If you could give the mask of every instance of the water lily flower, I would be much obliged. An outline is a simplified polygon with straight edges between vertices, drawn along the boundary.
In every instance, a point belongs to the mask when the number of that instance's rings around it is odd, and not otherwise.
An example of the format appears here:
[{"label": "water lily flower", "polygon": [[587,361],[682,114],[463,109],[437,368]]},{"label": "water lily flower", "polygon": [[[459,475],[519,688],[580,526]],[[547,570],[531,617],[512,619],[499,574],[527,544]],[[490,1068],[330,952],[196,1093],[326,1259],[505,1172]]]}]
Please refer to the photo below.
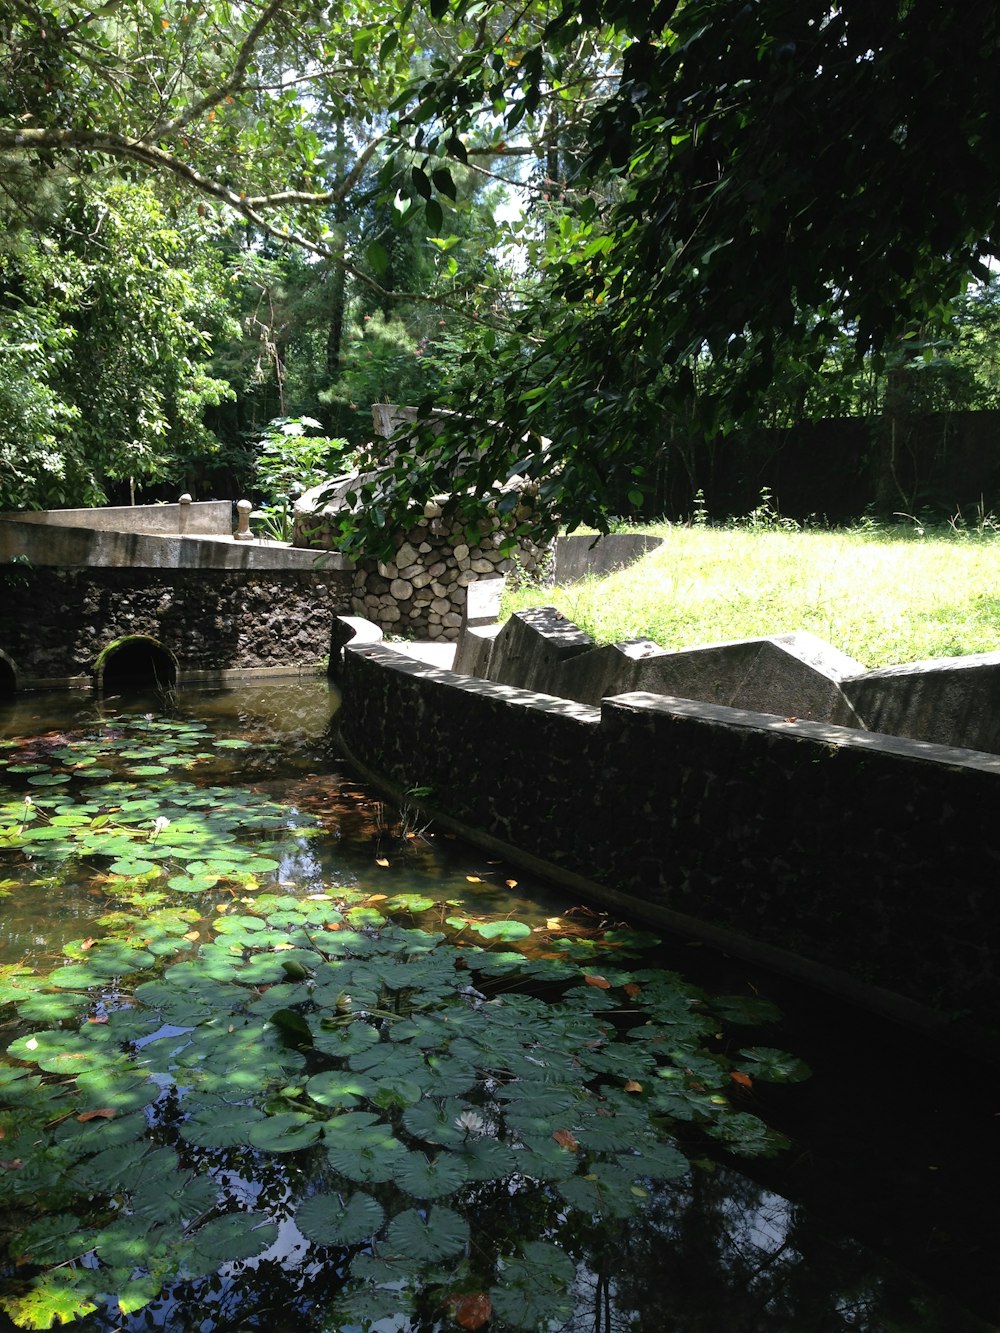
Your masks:
[{"label": "water lily flower", "polygon": [[169,818],[162,816],[158,816],[153,820],[152,831],[150,837],[150,841],[152,841],[171,824]]},{"label": "water lily flower", "polygon": [[454,1127],[467,1135],[471,1133],[482,1134],[486,1127],[483,1117],[471,1110],[464,1110],[454,1120]]}]

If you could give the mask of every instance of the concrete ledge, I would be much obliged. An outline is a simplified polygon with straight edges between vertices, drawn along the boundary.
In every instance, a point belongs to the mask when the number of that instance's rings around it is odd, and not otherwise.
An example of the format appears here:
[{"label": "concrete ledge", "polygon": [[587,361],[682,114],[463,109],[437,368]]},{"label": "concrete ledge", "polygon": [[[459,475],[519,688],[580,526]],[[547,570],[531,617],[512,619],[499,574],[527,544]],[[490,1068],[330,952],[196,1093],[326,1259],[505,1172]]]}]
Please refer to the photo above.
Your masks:
[{"label": "concrete ledge", "polygon": [[971,746],[992,752],[1000,752],[1000,652],[938,659],[880,669],[842,681],[844,693],[870,729],[938,743]]},{"label": "concrete ledge", "polygon": [[231,536],[233,529],[233,503],[227,500],[157,505],[147,505],[32,511],[17,511],[0,513],[0,520],[13,520],[47,526],[66,526],[92,530],[138,533],[157,535],[200,535]]},{"label": "concrete ledge", "polygon": [[0,518],[0,563],[24,557],[33,566],[163,569],[298,570],[305,572],[330,572],[352,570],[354,564],[341,554],[298,550],[279,543],[235,542],[231,537],[173,536],[101,530],[26,520],[20,515],[14,519]]},{"label": "concrete ledge", "polygon": [[455,668],[515,686],[540,690],[593,705],[609,695],[638,690],[855,727],[863,725],[839,683],[846,676],[857,676],[862,666],[805,631],[669,652],[650,640],[640,639],[600,647],[552,607],[516,613],[495,635],[488,656],[476,645],[460,643]]},{"label": "concrete ledge", "polygon": [[453,668],[456,672],[475,677],[490,678],[490,665],[495,641],[501,629],[499,623],[494,625],[467,627],[461,635],[457,645]]}]

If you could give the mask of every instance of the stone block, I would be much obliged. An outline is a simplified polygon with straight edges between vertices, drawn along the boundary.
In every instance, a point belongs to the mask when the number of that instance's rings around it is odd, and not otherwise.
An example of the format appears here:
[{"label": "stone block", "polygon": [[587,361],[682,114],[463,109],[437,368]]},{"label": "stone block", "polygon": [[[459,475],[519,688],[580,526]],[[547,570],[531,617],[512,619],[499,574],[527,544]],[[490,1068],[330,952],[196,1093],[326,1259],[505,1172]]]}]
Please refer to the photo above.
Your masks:
[{"label": "stone block", "polygon": [[769,714],[856,728],[864,726],[839,682],[862,669],[859,664],[807,632],[794,632],[783,635],[721,644],[644,658],[636,663],[633,689]]},{"label": "stone block", "polygon": [[650,640],[638,639],[595,648],[563,663],[560,675],[560,695],[578,702],[597,706],[605,698],[637,689],[637,662],[648,659],[669,656],[666,651]]},{"label": "stone block", "polygon": [[861,674],[843,681],[843,690],[866,727],[872,731],[991,753],[1000,753],[1000,651],[893,666]]},{"label": "stone block", "polygon": [[505,624],[496,642],[490,663],[488,679],[504,684],[555,695],[559,694],[560,667],[565,661],[593,649],[594,641],[552,606],[516,612]]}]

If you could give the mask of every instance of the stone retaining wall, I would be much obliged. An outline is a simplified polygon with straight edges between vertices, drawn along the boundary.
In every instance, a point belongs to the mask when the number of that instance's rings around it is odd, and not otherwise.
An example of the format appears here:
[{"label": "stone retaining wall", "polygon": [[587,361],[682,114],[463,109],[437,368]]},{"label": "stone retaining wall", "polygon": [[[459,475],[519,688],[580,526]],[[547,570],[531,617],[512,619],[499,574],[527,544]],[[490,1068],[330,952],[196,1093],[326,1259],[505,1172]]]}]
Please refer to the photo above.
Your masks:
[{"label": "stone retaining wall", "polygon": [[865,998],[865,1003],[940,1024],[956,1039],[979,1027],[996,1033],[1000,1011],[1000,895],[994,871],[1000,855],[995,812],[1000,801],[1000,757],[848,729],[647,694],[625,694],[592,707],[427,667],[377,645],[346,649],[343,673],[342,741],[351,756],[392,791],[429,786],[434,810],[489,846],[651,920]]},{"label": "stone retaining wall", "polygon": [[385,562],[359,558],[353,580],[352,607],[354,613],[374,622],[387,632],[408,638],[456,640],[459,636],[468,585],[480,579],[498,577],[519,569],[528,578],[539,576],[550,556],[548,549],[523,540],[512,557],[503,555],[499,547],[505,529],[495,515],[490,535],[470,545],[460,520],[443,516],[441,505],[434,500],[425,505],[423,519],[407,532],[397,534],[394,560]]},{"label": "stone retaining wall", "polygon": [[12,665],[19,688],[71,682],[85,684],[93,675],[100,651],[123,636],[146,635],[157,641],[177,658],[178,680],[223,672],[283,668],[311,668],[328,657],[334,618],[349,609],[350,572],[244,572],[215,570],[83,569],[33,568],[15,565],[0,570],[0,649]]}]

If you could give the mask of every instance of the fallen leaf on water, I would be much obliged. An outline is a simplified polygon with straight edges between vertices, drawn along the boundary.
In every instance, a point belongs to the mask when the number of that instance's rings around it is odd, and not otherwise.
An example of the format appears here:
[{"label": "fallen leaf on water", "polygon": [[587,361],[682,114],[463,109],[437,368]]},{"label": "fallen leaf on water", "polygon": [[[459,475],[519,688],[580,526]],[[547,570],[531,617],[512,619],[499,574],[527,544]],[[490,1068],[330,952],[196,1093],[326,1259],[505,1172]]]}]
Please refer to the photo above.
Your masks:
[{"label": "fallen leaf on water", "polygon": [[552,1137],[560,1146],[571,1151],[577,1151],[580,1145],[571,1131],[564,1129],[560,1129],[553,1132]]},{"label": "fallen leaf on water", "polygon": [[84,1123],[97,1119],[111,1119],[115,1117],[117,1113],[115,1108],[106,1107],[87,1111],[80,1113],[76,1118],[79,1122]]},{"label": "fallen leaf on water", "polygon": [[481,877],[473,875],[467,875],[466,878],[467,882],[474,883],[479,883],[483,882]]},{"label": "fallen leaf on water", "polygon": [[[378,902],[387,900],[388,895],[384,894],[372,894],[368,896],[367,902]],[[379,861],[379,864],[389,865],[389,861]]]},{"label": "fallen leaf on water", "polygon": [[744,1072],[737,1070],[730,1071],[731,1080],[741,1086],[747,1088],[751,1088],[753,1084],[752,1078]]},{"label": "fallen leaf on water", "polygon": [[197,930],[192,930],[184,934],[183,938],[188,941],[191,942],[197,941],[200,937],[200,932]]},{"label": "fallen leaf on water", "polygon": [[484,1293],[478,1293],[462,1298],[455,1307],[454,1316],[456,1323],[464,1329],[473,1330],[479,1329],[489,1322],[492,1316],[492,1306],[488,1296]]},{"label": "fallen leaf on water", "polygon": [[81,942],[80,946],[81,950],[86,951],[92,948],[95,942],[94,937],[88,937]]},{"label": "fallen leaf on water", "polygon": [[584,979],[585,983],[590,986],[602,989],[610,989],[611,983],[601,975],[585,974]]},{"label": "fallen leaf on water", "polygon": [[216,913],[225,913],[228,909],[229,904],[216,904],[215,909]]},{"label": "fallen leaf on water", "polygon": [[274,944],[273,949],[275,951],[285,951],[293,949],[297,947],[289,941],[283,941]]},{"label": "fallen leaf on water", "polygon": [[559,917],[551,917],[546,919],[546,928],[550,930],[556,930],[561,928],[562,924]]},{"label": "fallen leaf on water", "polygon": [[109,1022],[108,1014],[98,1014],[93,1016],[88,1017],[87,1022],[93,1024],[105,1024]]},{"label": "fallen leaf on water", "polygon": [[326,922],[325,928],[329,931],[336,931],[341,929],[341,922]]},{"label": "fallen leaf on water", "polygon": [[515,879],[507,879],[505,882],[506,886],[510,888],[514,888],[518,886],[518,881]]},{"label": "fallen leaf on water", "polygon": [[625,994],[632,998],[633,998],[641,994],[642,988],[638,983],[626,983],[623,987]]},{"label": "fallen leaf on water", "polygon": [[624,1091],[632,1093],[642,1092],[642,1084],[632,1079],[626,1081],[624,1087]]},{"label": "fallen leaf on water", "polygon": [[383,857],[379,857],[374,860],[376,864],[382,867],[387,867],[391,864],[388,859]]}]

